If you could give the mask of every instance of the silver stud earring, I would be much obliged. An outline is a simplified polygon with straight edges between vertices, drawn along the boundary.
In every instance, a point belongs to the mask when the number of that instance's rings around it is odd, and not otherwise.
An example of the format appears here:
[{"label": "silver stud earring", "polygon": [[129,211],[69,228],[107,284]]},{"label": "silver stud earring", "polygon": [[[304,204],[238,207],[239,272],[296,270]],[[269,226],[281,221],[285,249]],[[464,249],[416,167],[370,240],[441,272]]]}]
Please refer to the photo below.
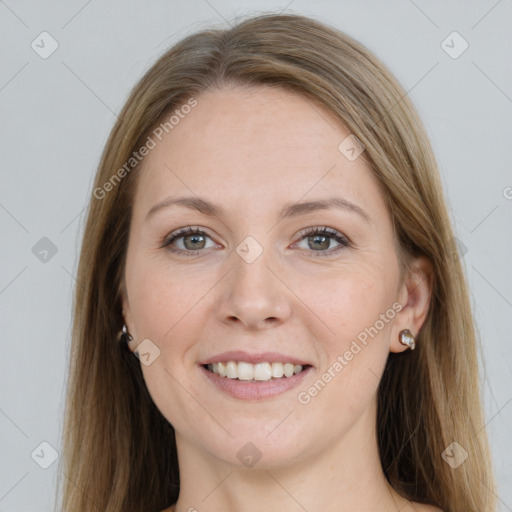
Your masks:
[{"label": "silver stud earring", "polygon": [[129,333],[127,330],[126,324],[123,324],[122,330],[118,333],[118,338],[117,338],[119,342],[125,342],[130,343],[133,339],[133,338]]},{"label": "silver stud earring", "polygon": [[415,338],[409,329],[405,329],[400,331],[399,335],[399,339],[400,343],[407,346],[412,350],[414,350],[415,346]]}]

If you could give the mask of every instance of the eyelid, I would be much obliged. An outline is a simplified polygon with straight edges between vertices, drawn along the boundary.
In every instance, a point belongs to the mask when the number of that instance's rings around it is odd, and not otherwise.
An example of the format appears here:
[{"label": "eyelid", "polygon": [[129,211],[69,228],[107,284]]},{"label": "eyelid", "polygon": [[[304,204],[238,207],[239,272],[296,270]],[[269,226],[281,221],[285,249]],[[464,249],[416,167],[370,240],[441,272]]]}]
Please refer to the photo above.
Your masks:
[{"label": "eyelid", "polygon": [[[296,241],[292,243],[292,247],[296,245],[309,236],[324,235],[335,240],[339,244],[337,247],[329,249],[325,251],[321,251],[305,250],[310,253],[317,253],[314,257],[330,256],[337,253],[340,249],[352,247],[353,245],[349,237],[336,229],[326,226],[313,226],[302,229],[296,236]],[[207,229],[200,226],[194,226],[190,225],[178,229],[172,232],[162,240],[161,248],[165,248],[169,246],[175,241],[189,235],[196,234],[210,238],[216,243],[211,235],[209,234]],[[196,255],[206,251],[204,249],[192,250],[186,250],[175,248],[169,250],[174,253],[179,254],[185,254],[189,256]]]},{"label": "eyelid", "polygon": [[336,238],[336,237],[340,238],[349,245],[353,244],[350,239],[350,238],[343,233],[336,229],[328,226],[315,226],[313,227],[305,228],[298,233],[299,241],[303,239],[303,238],[307,236],[311,236],[317,232],[324,233],[332,238]]},{"label": "eyelid", "polygon": [[336,256],[341,250],[354,247],[351,240],[343,233],[336,229],[325,226],[316,226],[303,229],[298,234],[298,240],[292,244],[295,246],[307,237],[323,235],[336,241],[339,245],[333,248],[323,251],[305,250],[309,253],[313,255],[313,257],[325,257]]},{"label": "eyelid", "polygon": [[[164,237],[160,246],[162,248],[169,246],[172,242],[188,235],[195,234],[203,235],[213,240],[214,236],[210,235],[208,230],[200,226],[189,225],[178,229],[173,231],[169,234]],[[193,253],[198,251],[185,251],[178,249],[175,250],[178,252],[182,252]]]}]

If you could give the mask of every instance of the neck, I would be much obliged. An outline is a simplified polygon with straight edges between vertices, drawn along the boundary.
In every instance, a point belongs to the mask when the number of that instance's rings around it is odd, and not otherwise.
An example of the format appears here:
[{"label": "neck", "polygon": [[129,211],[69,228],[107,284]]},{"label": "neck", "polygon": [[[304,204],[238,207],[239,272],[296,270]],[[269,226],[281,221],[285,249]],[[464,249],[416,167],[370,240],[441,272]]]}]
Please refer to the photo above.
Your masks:
[{"label": "neck", "polygon": [[217,511],[234,510],[248,512],[294,510],[320,510],[326,512],[378,510],[382,512],[395,512],[402,509],[408,503],[389,486],[381,467],[375,428],[376,405],[373,404],[335,446],[330,445],[316,451],[313,456],[303,457],[293,464],[259,469],[257,464],[251,468],[229,464],[211,455],[176,432],[176,438],[179,460],[180,492],[175,511],[180,512],[199,510]]}]

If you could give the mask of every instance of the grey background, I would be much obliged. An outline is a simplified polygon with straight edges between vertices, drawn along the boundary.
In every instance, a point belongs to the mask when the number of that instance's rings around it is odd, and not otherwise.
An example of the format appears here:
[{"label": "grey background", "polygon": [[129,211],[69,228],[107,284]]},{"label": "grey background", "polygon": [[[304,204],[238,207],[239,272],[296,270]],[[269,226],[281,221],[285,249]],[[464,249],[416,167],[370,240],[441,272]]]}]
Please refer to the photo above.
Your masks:
[{"label": "grey background", "polygon": [[[267,9],[307,14],[334,25],[366,45],[394,72],[419,110],[436,152],[471,288],[472,302],[482,339],[485,368],[485,412],[499,488],[500,511],[512,511],[512,449],[510,441],[512,422],[512,367],[510,330],[512,314],[512,174],[510,166],[512,135],[512,0],[450,1],[403,0],[367,1],[266,1],[192,0],[187,3],[172,1],[85,1],[49,2],[0,0],[0,119],[1,160],[0,217],[1,235],[0,299],[2,362],[0,386],[0,511],[52,511],[57,462],[44,469],[38,464],[49,463],[50,450],[39,444],[47,441],[59,454],[71,323],[71,302],[84,219],[83,213],[101,152],[112,125],[132,86],[165,49],[182,37],[213,22]],[[447,54],[441,44],[453,31],[458,31],[470,46],[458,59]],[[30,45],[45,30],[59,43],[56,51],[44,60]],[[58,252],[40,253],[40,238],[50,239]],[[459,42],[448,39],[452,52],[462,48]]]}]

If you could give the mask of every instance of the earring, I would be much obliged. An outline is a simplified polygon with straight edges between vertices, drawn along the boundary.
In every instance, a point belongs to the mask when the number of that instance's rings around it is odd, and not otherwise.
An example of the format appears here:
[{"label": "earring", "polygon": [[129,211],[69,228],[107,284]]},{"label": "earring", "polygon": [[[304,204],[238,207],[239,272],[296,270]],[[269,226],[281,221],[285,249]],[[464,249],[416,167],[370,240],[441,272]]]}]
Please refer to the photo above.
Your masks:
[{"label": "earring", "polygon": [[399,335],[399,339],[400,343],[407,346],[412,350],[414,350],[415,346],[415,338],[414,336],[409,329],[405,329],[400,331]]},{"label": "earring", "polygon": [[117,341],[121,342],[125,342],[130,343],[133,339],[133,338],[129,333],[127,330],[126,324],[123,324],[122,330],[118,333]]}]

